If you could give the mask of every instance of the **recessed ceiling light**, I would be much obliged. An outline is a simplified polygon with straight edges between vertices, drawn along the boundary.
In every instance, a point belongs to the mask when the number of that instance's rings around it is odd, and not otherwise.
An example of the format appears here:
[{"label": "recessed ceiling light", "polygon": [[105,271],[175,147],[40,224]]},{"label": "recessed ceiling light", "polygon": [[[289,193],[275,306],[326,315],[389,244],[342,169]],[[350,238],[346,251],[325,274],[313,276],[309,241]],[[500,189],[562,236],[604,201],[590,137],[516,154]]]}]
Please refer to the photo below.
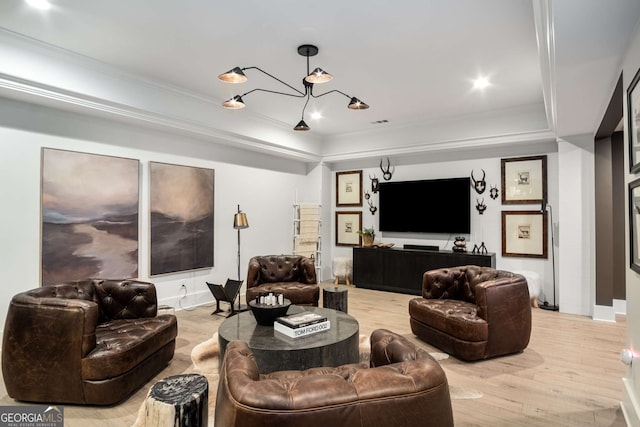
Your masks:
[{"label": "recessed ceiling light", "polygon": [[311,113],[311,118],[315,120],[320,119],[322,118],[322,114],[319,112],[315,112]]},{"label": "recessed ceiling light", "polygon": [[48,0],[24,0],[31,6],[42,10],[46,10],[50,8],[52,6],[51,5]]},{"label": "recessed ceiling light", "polygon": [[490,84],[489,80],[487,78],[483,77],[478,77],[480,78],[475,79],[473,83],[473,88],[476,89],[483,89],[489,86]]}]

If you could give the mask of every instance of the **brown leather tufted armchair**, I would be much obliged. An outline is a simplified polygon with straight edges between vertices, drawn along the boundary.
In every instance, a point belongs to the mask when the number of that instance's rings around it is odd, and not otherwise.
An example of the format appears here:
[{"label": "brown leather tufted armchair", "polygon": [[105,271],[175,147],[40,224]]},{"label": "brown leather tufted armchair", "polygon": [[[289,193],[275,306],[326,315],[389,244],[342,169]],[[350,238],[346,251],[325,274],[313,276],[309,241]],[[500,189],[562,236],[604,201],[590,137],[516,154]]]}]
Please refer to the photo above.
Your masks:
[{"label": "brown leather tufted armchair", "polygon": [[248,301],[253,300],[261,294],[270,292],[281,293],[295,305],[305,305],[318,306],[319,296],[319,287],[317,283],[316,272],[314,262],[309,258],[297,255],[270,255],[266,256],[256,256],[250,259],[248,268],[246,297]]},{"label": "brown leather tufted armchair", "polygon": [[355,364],[332,367],[314,368],[303,371],[287,371],[260,374],[252,354],[246,343],[239,341],[229,343],[223,360],[218,387],[215,416],[215,426],[224,427],[274,426],[283,427],[323,427],[360,426],[377,427],[400,426],[453,426],[452,409],[446,375],[440,366],[428,353],[406,339],[388,330],[378,329],[371,336],[371,353],[370,366],[363,364]]},{"label": "brown leather tufted armchair", "polygon": [[428,271],[423,274],[422,297],[413,299],[409,302],[410,325],[414,334],[425,341],[463,360],[471,361],[523,351],[529,343],[531,328],[531,311],[529,293],[526,279],[521,275],[488,267],[482,267],[469,265]]},{"label": "brown leather tufted armchair", "polygon": [[87,279],[79,281],[38,288],[15,295],[10,303],[5,324],[2,348],[2,371],[8,395],[19,401],[103,405],[109,405],[119,402],[141,386],[164,368],[173,357],[177,332],[176,316],[169,314],[157,315],[157,300],[155,287],[152,283],[124,280]]}]

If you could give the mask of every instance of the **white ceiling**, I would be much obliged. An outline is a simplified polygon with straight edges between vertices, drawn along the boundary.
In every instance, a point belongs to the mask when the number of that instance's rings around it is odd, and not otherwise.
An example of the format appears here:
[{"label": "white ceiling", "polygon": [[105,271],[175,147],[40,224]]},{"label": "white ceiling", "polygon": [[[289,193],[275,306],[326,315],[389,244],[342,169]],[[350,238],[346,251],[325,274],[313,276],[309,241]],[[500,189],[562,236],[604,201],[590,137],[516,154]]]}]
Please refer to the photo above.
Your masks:
[{"label": "white ceiling", "polygon": [[[418,1],[362,0],[311,2],[288,0],[245,0],[236,3],[205,0],[51,0],[52,8],[47,11],[34,10],[21,0],[0,1],[0,28],[104,63],[127,73],[157,82],[219,104],[233,95],[257,88],[288,92],[287,88],[253,70],[246,71],[250,81],[241,85],[223,84],[216,75],[233,67],[256,66],[303,91],[301,80],[306,73],[306,60],[297,54],[297,46],[304,43],[317,44],[320,53],[309,61],[312,69],[319,66],[335,75],[332,82],[314,87],[316,94],[335,89],[360,98],[372,107],[365,111],[347,110],[348,99],[337,93],[311,100],[306,112],[320,111],[324,119],[312,120],[308,113],[304,118],[320,141],[343,141],[347,136],[411,128],[424,129],[425,123],[448,122],[461,126],[461,120],[515,109],[547,118],[546,128],[559,135],[594,133],[617,78],[620,60],[640,15],[639,0],[462,0],[426,0]],[[244,98],[247,109],[231,112],[244,118],[248,128],[253,120],[266,121],[291,129],[300,118],[304,100],[255,91]],[[480,75],[489,78],[492,85],[483,91],[472,90],[472,80]],[[543,47],[547,37],[556,37],[551,49]],[[518,129],[509,129],[508,134],[516,134]],[[383,124],[371,124],[381,120],[389,120]]]}]

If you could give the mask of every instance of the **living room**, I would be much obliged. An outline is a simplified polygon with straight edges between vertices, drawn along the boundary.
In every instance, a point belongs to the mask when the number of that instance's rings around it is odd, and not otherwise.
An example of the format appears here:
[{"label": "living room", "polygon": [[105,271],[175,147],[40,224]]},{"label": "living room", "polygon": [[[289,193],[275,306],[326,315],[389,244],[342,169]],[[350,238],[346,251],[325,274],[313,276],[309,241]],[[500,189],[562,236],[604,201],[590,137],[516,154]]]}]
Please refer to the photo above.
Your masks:
[{"label": "living room", "polygon": [[[156,122],[150,125],[135,103],[126,115],[120,109],[123,98],[111,97],[99,108],[89,103],[97,94],[95,85],[103,84],[104,92],[122,94],[102,79],[103,68],[67,51],[52,51],[9,30],[1,32],[3,62],[4,85],[0,105],[0,121],[2,194],[6,208],[2,210],[3,269],[0,275],[5,285],[0,306],[0,318],[5,319],[10,296],[41,285],[41,149],[48,148],[139,160],[140,164],[139,277],[157,284],[159,303],[180,309],[211,304],[212,299],[205,282],[221,283],[237,276],[238,232],[231,225],[238,206],[248,215],[250,227],[241,231],[240,268],[243,276],[251,255],[291,253],[293,204],[303,202],[322,204],[322,280],[332,280],[332,259],[351,255],[352,248],[335,245],[335,213],[343,210],[336,207],[336,172],[362,170],[364,190],[370,187],[370,176],[384,181],[379,164],[388,158],[393,169],[392,181],[465,177],[486,171],[487,186],[501,187],[501,159],[543,154],[547,159],[548,202],[554,210],[557,299],[562,313],[615,322],[615,301],[600,306],[596,303],[593,264],[595,238],[592,230],[595,214],[593,172],[593,136],[610,99],[617,79],[622,71],[625,92],[640,65],[640,36],[636,24],[620,56],[613,59],[607,82],[599,82],[607,96],[594,108],[593,132],[557,135],[541,132],[535,144],[527,140],[513,142],[528,107],[468,118],[463,127],[460,120],[435,120],[417,129],[419,136],[410,136],[408,127],[393,127],[374,133],[345,134],[326,141],[314,135],[294,136],[290,128],[265,120],[255,133],[242,137],[232,131],[243,127],[242,119],[215,112],[221,130],[215,133],[184,120],[181,124]],[[149,162],[200,167],[215,170],[214,267],[150,277]],[[481,215],[475,210],[475,200],[483,197],[472,192],[471,233],[466,236],[470,248],[483,241],[489,252],[496,252],[496,264],[500,269],[535,271],[542,281],[541,299],[553,300],[553,260],[502,256],[501,211],[508,209],[485,193],[486,211]],[[401,235],[378,232],[379,212],[371,214],[366,203],[362,207],[362,226],[377,229],[377,240],[401,247],[405,244],[437,245],[441,250],[451,250],[452,236]],[[637,273],[626,268],[626,311],[629,347],[640,341],[633,326],[639,301]],[[32,74],[42,70],[59,70],[65,81],[58,81],[58,100],[43,93],[57,85]],[[631,366],[624,388],[631,406],[637,405],[636,367]],[[88,85],[85,104],[61,99],[80,88],[69,83],[75,80]],[[424,207],[449,208],[427,198]],[[546,117],[539,117],[536,123],[529,122],[531,135]],[[339,149],[349,137],[354,140],[349,150]],[[636,175],[626,173],[624,185],[633,180]],[[421,145],[421,152],[410,152],[411,145]],[[540,208],[532,204],[516,207],[531,210]],[[258,147],[256,140],[266,141],[265,147]],[[571,68],[561,69],[564,79]],[[469,144],[473,131],[479,137]],[[22,83],[31,86],[31,91],[23,90]],[[455,129],[444,138],[444,130]],[[221,73],[227,61],[220,61]],[[499,116],[508,116],[509,125]],[[384,141],[394,141],[383,149]],[[210,72],[214,81],[217,69]],[[443,141],[452,141],[449,149]]]}]

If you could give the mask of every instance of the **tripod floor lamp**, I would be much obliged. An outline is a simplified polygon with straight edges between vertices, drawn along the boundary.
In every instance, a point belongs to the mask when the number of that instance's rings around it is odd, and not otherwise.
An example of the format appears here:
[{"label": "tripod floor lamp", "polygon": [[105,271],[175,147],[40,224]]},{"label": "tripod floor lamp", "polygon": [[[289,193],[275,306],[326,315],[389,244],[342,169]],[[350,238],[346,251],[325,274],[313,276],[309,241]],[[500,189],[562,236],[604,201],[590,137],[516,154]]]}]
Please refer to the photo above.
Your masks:
[{"label": "tripod floor lamp", "polygon": [[[234,215],[233,228],[237,230],[237,245],[238,249],[237,254],[237,267],[238,281],[241,281],[240,270],[241,272],[241,263],[240,265],[241,257],[240,232],[241,229],[244,229],[249,227],[248,219],[245,213],[241,211],[239,204],[237,210],[238,211]],[[238,296],[238,311],[243,311],[242,307],[241,300],[240,296]]]},{"label": "tripod floor lamp", "polygon": [[551,304],[545,299],[543,303],[539,305],[539,308],[552,311],[559,311],[559,307],[556,303],[556,286],[555,251],[553,223],[552,207],[544,198],[541,205],[541,213],[545,213],[548,209],[550,216],[551,242],[552,264],[553,288],[553,304]]}]

